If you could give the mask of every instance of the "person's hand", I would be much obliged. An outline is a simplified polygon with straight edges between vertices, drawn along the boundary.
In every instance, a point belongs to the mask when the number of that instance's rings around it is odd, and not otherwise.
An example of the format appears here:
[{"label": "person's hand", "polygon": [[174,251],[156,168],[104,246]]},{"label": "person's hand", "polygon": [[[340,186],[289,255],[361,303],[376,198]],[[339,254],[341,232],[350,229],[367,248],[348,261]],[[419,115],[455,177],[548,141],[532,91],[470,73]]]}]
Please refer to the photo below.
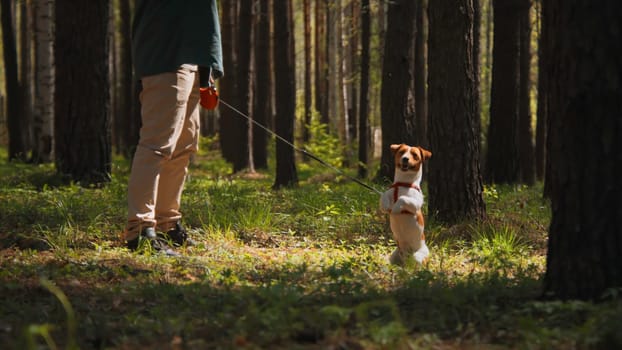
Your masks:
[{"label": "person's hand", "polygon": [[198,90],[200,90],[200,103],[202,107],[208,110],[212,110],[216,108],[218,104],[219,95],[217,90],[215,86],[212,85],[207,87],[202,87]]}]

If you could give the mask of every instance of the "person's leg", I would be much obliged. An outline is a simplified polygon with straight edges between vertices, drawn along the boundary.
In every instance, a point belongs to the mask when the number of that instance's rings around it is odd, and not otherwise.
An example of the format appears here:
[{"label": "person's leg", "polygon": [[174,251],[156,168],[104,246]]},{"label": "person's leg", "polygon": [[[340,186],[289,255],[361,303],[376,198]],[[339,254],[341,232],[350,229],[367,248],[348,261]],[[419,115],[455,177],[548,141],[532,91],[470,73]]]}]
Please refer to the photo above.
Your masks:
[{"label": "person's leg", "polygon": [[154,227],[156,223],[156,210],[159,186],[164,167],[171,159],[185,123],[187,104],[194,82],[195,75],[187,68],[180,68],[177,72],[165,73],[143,78],[142,82],[143,88],[140,95],[142,120],[139,143],[133,161],[128,186],[128,219],[125,235],[126,241],[136,238],[144,227]]},{"label": "person's leg", "polygon": [[181,132],[174,151],[170,160],[163,164],[159,184],[155,211],[158,231],[165,232],[176,228],[176,223],[181,219],[182,215],[180,209],[181,198],[187,173],[191,155],[198,150],[200,127],[199,102],[200,101],[198,72],[191,72],[194,76],[194,83],[188,98],[186,112]]}]

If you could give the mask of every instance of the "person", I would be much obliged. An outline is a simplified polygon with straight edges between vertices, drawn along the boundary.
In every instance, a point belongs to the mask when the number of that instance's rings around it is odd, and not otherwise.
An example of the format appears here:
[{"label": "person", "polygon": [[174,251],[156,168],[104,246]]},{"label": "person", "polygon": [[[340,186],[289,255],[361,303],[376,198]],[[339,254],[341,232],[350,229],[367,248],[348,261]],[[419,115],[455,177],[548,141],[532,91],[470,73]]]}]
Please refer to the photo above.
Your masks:
[{"label": "person", "polygon": [[134,251],[145,242],[151,245],[154,250],[162,251],[168,255],[178,255],[168,242],[176,246],[193,244],[181,222],[180,203],[191,154],[198,150],[200,88],[223,75],[220,27],[216,0],[136,0],[132,29],[132,53],[136,78],[140,80],[142,87],[140,94],[142,124],[137,148],[133,158],[127,189],[128,216],[124,237],[126,247]]}]

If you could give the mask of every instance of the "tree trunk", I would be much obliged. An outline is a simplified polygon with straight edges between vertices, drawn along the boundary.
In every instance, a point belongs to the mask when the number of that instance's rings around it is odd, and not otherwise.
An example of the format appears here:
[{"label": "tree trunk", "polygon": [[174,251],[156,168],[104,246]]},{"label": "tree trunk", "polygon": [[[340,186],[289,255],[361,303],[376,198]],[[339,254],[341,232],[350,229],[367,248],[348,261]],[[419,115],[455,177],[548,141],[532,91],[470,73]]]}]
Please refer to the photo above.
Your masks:
[{"label": "tree trunk", "polygon": [[336,21],[336,38],[338,38],[335,42],[337,53],[337,75],[338,79],[335,88],[337,95],[336,103],[338,112],[338,128],[342,146],[342,167],[349,167],[351,140],[349,130],[349,121],[350,99],[352,88],[351,83],[348,78],[351,70],[349,52],[349,40],[346,39],[349,35],[345,22],[348,21],[347,6],[344,7],[341,0],[336,0],[338,9]]},{"label": "tree trunk", "polygon": [[21,131],[24,142],[25,153],[27,154],[33,149],[33,137],[32,133],[33,127],[34,93],[34,84],[32,55],[33,25],[30,0],[22,0],[20,4],[20,60],[19,64],[20,72],[21,109],[22,129]]},{"label": "tree trunk", "polygon": [[[274,51],[276,99],[280,102],[276,104],[276,116],[275,121],[276,133],[293,144],[294,136],[296,94],[295,75],[295,53],[292,8],[291,2],[275,0],[273,4],[274,26]],[[294,150],[281,140],[276,140],[276,176],[273,188],[290,187],[298,184]]]},{"label": "tree trunk", "polygon": [[52,162],[53,152],[53,144],[54,136],[53,132],[54,110],[54,81],[55,77],[54,58],[54,45],[53,22],[54,4],[52,0],[34,0],[35,22],[35,76],[36,82],[35,87],[35,91],[33,123],[33,144],[32,161],[36,164]]},{"label": "tree trunk", "polygon": [[415,33],[415,17],[416,13],[415,2],[411,0],[401,0],[388,3],[388,23],[385,42],[383,66],[382,73],[381,106],[382,149],[381,164],[377,177],[379,180],[392,181],[394,174],[394,167],[393,156],[388,146],[395,143],[411,143],[415,142],[414,133],[414,108],[412,96],[411,85],[414,75],[412,61],[414,37]]},{"label": "tree trunk", "polygon": [[380,62],[383,62],[383,58],[385,50],[385,45],[387,29],[387,4],[388,0],[378,0],[377,24],[378,28],[378,39],[379,37],[378,49],[380,53]]},{"label": "tree trunk", "polygon": [[346,31],[345,36],[347,39],[347,49],[344,53],[344,60],[345,64],[344,73],[344,83],[347,88],[344,101],[347,107],[345,113],[347,118],[346,131],[347,136],[346,153],[344,159],[347,165],[352,159],[357,132],[358,100],[357,70],[355,66],[355,62],[361,62],[358,57],[359,51],[359,26],[358,21],[361,16],[359,12],[360,8],[356,0],[352,0],[347,6],[348,12],[344,22]]},{"label": "tree trunk", "polygon": [[56,41],[55,60],[57,70],[55,104],[56,166],[58,171],[71,179],[84,185],[104,183],[110,181],[111,165],[111,156],[109,114],[110,109],[108,51],[109,46],[108,25],[109,1],[88,2],[56,0]]},{"label": "tree trunk", "polygon": [[312,86],[311,77],[311,64],[312,60],[311,53],[311,31],[310,24],[311,26],[310,9],[310,0],[303,0],[303,7],[304,29],[304,109],[304,113],[302,126],[303,142],[306,143],[310,140],[310,136],[308,127],[311,123],[312,93],[311,84]]},{"label": "tree trunk", "polygon": [[131,23],[130,0],[119,0],[119,29],[120,31],[118,47],[119,51],[118,92],[118,111],[115,115],[115,126],[116,132],[120,134],[120,152],[127,158],[134,154],[138,142],[140,125],[141,123],[140,119],[134,117],[133,110],[135,101],[133,98],[133,81],[131,47],[130,34],[131,36]]},{"label": "tree trunk", "polygon": [[518,129],[519,67],[519,11],[520,0],[493,0],[494,20],[493,66],[492,78],[491,99],[486,168],[485,177],[487,182],[494,183],[517,183],[519,178],[518,156]]},{"label": "tree trunk", "polygon": [[328,80],[327,47],[327,16],[328,0],[319,0],[316,2],[315,13],[315,92],[316,90],[315,103],[316,109],[320,116],[320,123],[328,124],[328,98],[327,94]]},{"label": "tree trunk", "polygon": [[327,87],[327,92],[328,130],[336,135],[341,135],[340,121],[342,122],[340,105],[343,100],[339,97],[342,96],[341,65],[340,55],[341,45],[341,37],[338,31],[341,27],[340,23],[341,13],[341,4],[340,0],[328,0],[327,19],[327,62],[328,66]]},{"label": "tree trunk", "polygon": [[427,9],[427,0],[417,0],[415,52],[414,53],[414,74],[415,88],[414,92],[415,96],[416,121],[415,134],[416,143],[424,147],[429,147],[428,137],[427,139],[428,120],[427,111],[428,107],[427,94],[427,36],[428,32]]},{"label": "tree trunk", "polygon": [[530,16],[531,8],[531,0],[522,0],[519,14],[520,18],[520,48],[519,77],[520,81],[519,86],[519,164],[520,168],[521,182],[528,185],[533,185],[535,182],[535,157],[533,141],[531,106],[530,90],[531,90],[530,74],[531,60],[531,20]]},{"label": "tree trunk", "polygon": [[[492,47],[493,17],[492,0],[480,0],[482,22],[481,27],[483,34],[479,37],[483,41],[481,47],[482,53],[480,63],[480,107],[480,136],[484,135],[485,129],[489,125],[490,117],[490,108],[492,77]],[[482,156],[480,160],[480,165],[481,169],[486,169],[486,156],[486,143],[482,143],[480,139],[480,146],[482,150]]]},{"label": "tree trunk", "polygon": [[537,113],[535,159],[536,173],[536,178],[541,181],[544,180],[546,159],[546,138],[547,132],[546,128],[547,122],[547,91],[546,72],[544,66],[546,59],[545,53],[546,51],[547,40],[545,37],[542,25],[542,6],[540,1],[535,2],[539,4],[538,13],[539,22],[538,43],[538,78]]},{"label": "tree trunk", "polygon": [[545,45],[542,46],[543,51],[543,63],[539,66],[544,72],[545,89],[543,91],[544,106],[543,107],[546,118],[544,122],[546,130],[545,145],[546,149],[545,158],[545,177],[544,182],[543,197],[551,199],[553,182],[552,176],[555,159],[553,158],[551,150],[554,144],[558,143],[559,131],[554,129],[552,112],[551,105],[551,92],[554,87],[550,72],[553,68],[551,64],[554,54],[552,50],[556,49],[552,42],[553,35],[551,32],[553,27],[546,24],[547,18],[551,19],[555,16],[551,11],[551,6],[549,2],[543,0],[541,3],[542,9],[542,34]]},{"label": "tree trunk", "polygon": [[352,0],[348,6],[349,10],[349,14],[346,20],[347,25],[346,27],[349,40],[347,54],[348,68],[346,71],[346,80],[350,88],[346,96],[346,102],[348,106],[347,112],[348,116],[348,122],[347,129],[349,142],[348,155],[348,159],[352,159],[352,149],[357,136],[357,120],[359,103],[358,99],[359,95],[358,92],[357,78],[358,72],[356,63],[360,62],[360,50],[359,46],[360,28],[359,18],[361,17],[359,0]]},{"label": "tree trunk", "polygon": [[[259,0],[255,37],[255,73],[254,92],[253,119],[262,125],[266,126],[271,117],[272,79],[270,67],[271,58],[270,41],[270,0]],[[259,169],[268,169],[267,154],[267,144],[268,136],[266,132],[257,126],[253,124],[253,155],[255,167]]]},{"label": "tree trunk", "polygon": [[478,99],[473,59],[473,27],[474,15],[473,0],[461,0],[458,7],[456,1],[444,0],[434,0],[429,2],[429,138],[433,155],[428,167],[429,209],[432,214],[441,221],[447,223],[455,223],[465,219],[476,220],[485,217],[485,206],[482,195],[483,189],[479,165],[479,118],[476,114]]},{"label": "tree trunk", "polygon": [[[238,15],[237,8],[238,0],[221,0],[221,30],[223,61],[224,67],[237,67],[237,57],[236,34],[237,24],[236,20]],[[234,162],[235,158],[236,142],[241,137],[240,133],[240,129],[245,130],[243,122],[240,117],[228,108],[219,108],[220,113],[219,126],[220,138],[219,138],[222,155],[224,159],[230,162]],[[219,80],[219,87],[221,91],[221,96],[227,96],[227,102],[237,107],[238,96],[237,79],[237,69],[228,69],[226,78]]]},{"label": "tree trunk", "polygon": [[8,159],[13,160],[18,159],[25,160],[26,156],[25,141],[22,134],[21,104],[20,87],[18,77],[18,68],[14,21],[13,15],[14,1],[8,0],[1,0],[1,13],[5,80],[5,84],[7,111],[7,122],[9,141]]},{"label": "tree trunk", "polygon": [[[252,119],[251,111],[252,97],[252,71],[251,67],[252,37],[252,7],[253,3],[250,1],[240,1],[240,5],[237,28],[237,51],[238,55],[237,60],[237,71],[236,75],[237,83],[238,101],[235,105],[244,114],[248,116]],[[235,115],[235,132],[236,136],[234,144],[235,147],[232,160],[234,173],[247,168],[254,173],[254,165],[252,159],[252,152],[250,148],[250,133],[252,129],[250,120],[246,120],[239,115]]]},{"label": "tree trunk", "polygon": [[371,28],[371,10],[369,0],[361,0],[361,65],[360,94],[358,144],[358,176],[361,178],[366,178],[368,174],[369,152],[368,148],[369,142],[369,106],[370,54]]},{"label": "tree trunk", "polygon": [[610,1],[594,6],[592,2],[576,1],[545,0],[543,27],[548,36],[549,49],[546,63],[548,79],[549,115],[551,126],[557,132],[550,151],[554,164],[551,168],[552,212],[544,287],[545,295],[553,298],[594,300],[602,297],[612,287],[612,294],[622,286],[622,181],[622,99],[622,43],[619,27],[612,23],[622,23],[622,2]]},{"label": "tree trunk", "polygon": [[481,58],[481,33],[482,9],[480,0],[473,0],[473,7],[474,11],[473,18],[473,47],[472,51],[473,57],[474,82],[477,99],[475,114],[478,120],[476,133],[481,136]]}]

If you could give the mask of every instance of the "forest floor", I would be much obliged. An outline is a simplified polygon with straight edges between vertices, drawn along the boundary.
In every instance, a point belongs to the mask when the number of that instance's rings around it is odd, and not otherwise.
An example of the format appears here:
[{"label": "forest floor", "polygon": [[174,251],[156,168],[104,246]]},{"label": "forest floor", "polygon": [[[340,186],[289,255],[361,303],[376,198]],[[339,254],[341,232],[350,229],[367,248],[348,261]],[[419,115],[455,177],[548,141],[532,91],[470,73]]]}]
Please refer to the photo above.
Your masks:
[{"label": "forest floor", "polygon": [[[449,227],[428,219],[426,237],[432,254],[426,265],[391,266],[386,259],[394,247],[386,217],[378,211],[378,195],[320,168],[315,164],[299,164],[300,185],[296,188],[273,191],[271,174],[227,176],[228,166],[206,150],[192,166],[183,200],[184,222],[198,246],[179,249],[183,257],[171,258],[147,251],[136,253],[123,248],[119,238],[125,221],[128,162],[119,158],[114,161],[112,182],[101,188],[84,188],[74,184],[64,184],[50,165],[39,166],[0,161],[0,344],[7,349],[71,348],[116,349],[155,348],[170,349],[494,349],[517,348],[536,349],[621,348],[622,344],[622,301],[615,291],[597,303],[574,301],[548,301],[542,298],[541,285],[545,268],[547,231],[551,208],[541,195],[542,186],[486,186],[485,195],[488,217],[484,222],[467,222]],[[6,151],[0,149],[0,159],[6,159]]]}]

